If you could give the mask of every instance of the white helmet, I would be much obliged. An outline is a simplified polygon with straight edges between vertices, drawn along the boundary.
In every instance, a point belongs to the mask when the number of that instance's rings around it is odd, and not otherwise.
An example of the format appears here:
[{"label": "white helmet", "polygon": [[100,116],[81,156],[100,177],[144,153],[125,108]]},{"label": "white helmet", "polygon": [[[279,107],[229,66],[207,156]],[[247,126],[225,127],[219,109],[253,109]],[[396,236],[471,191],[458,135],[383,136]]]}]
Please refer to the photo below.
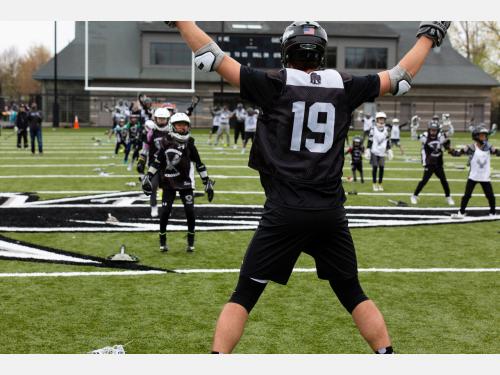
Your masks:
[{"label": "white helmet", "polygon": [[381,118],[382,118],[386,119],[387,117],[385,113],[386,112],[377,112],[375,117],[376,119]]},{"label": "white helmet", "polygon": [[157,129],[156,128],[156,123],[155,125],[154,121],[150,120],[146,120],[145,125],[146,129],[151,130]]},{"label": "white helmet", "polygon": [[[189,116],[185,113],[183,112],[179,112],[171,116],[169,126],[169,134],[174,138],[181,142],[185,142],[189,139],[190,135],[190,128],[191,124]],[[186,132],[184,133],[179,133],[176,129],[174,125],[179,122],[183,122],[188,124],[188,128]]]},{"label": "white helmet", "polygon": [[392,120],[392,124],[396,125],[400,123],[398,122],[400,122],[398,118],[393,118]]},{"label": "white helmet", "polygon": [[156,125],[156,129],[160,131],[164,131],[164,132],[168,131],[168,120],[170,117],[170,112],[165,108],[160,107],[156,109],[153,116],[156,122],[157,119],[160,118],[166,119],[166,123],[161,125],[157,124]]}]

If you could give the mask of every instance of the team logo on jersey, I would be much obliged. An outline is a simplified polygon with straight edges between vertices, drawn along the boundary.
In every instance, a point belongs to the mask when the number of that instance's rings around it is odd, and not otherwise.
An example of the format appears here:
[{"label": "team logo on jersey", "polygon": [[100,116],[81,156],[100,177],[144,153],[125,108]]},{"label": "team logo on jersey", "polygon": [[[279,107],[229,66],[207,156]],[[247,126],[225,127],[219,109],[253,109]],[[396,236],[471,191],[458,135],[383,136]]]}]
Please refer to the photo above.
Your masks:
[{"label": "team logo on jersey", "polygon": [[181,161],[182,153],[182,152],[176,149],[170,149],[165,150],[166,167],[164,175],[166,177],[170,177],[170,178],[179,176],[180,174],[176,167],[179,163]]},{"label": "team logo on jersey", "polygon": [[476,160],[476,162],[480,169],[483,169],[486,165],[488,160],[486,159],[488,158],[479,158],[479,156]]},{"label": "team logo on jersey", "polygon": [[310,80],[312,85],[313,84],[320,85],[321,83],[321,76],[318,74],[314,72],[313,71],[310,75]]}]

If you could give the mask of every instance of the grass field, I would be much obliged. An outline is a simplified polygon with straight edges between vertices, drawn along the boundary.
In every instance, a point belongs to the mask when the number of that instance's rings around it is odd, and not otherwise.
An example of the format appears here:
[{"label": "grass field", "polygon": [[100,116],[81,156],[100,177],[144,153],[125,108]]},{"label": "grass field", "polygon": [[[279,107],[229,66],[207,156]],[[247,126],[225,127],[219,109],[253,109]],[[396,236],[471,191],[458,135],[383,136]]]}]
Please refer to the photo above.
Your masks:
[{"label": "grass field", "polygon": [[[0,258],[0,353],[84,353],[107,345],[126,344],[127,353],[209,353],[214,326],[220,310],[235,287],[237,272],[142,275],[130,276],[10,277],[6,274],[34,273],[114,271],[110,269],[87,266],[19,261]],[[352,229],[364,289],[384,313],[396,350],[401,353],[499,353],[499,272],[373,272],[368,269],[500,269],[500,221],[485,222],[403,227]],[[33,192],[44,200],[109,192],[138,190],[139,186],[126,186],[127,182],[137,181],[136,173],[127,171],[121,155],[113,157],[113,143],[108,143],[101,129],[48,129],[44,130],[44,156],[32,156],[28,150],[15,150],[15,140],[6,129],[0,138],[0,192]],[[318,280],[314,272],[295,272],[286,287],[271,283],[252,313],[236,353],[370,353],[370,349],[360,336],[350,317],[335,298],[327,282]],[[76,232],[35,233],[1,232],[4,237],[87,255],[105,257],[116,252],[122,243],[147,266],[177,270],[208,269],[238,269],[253,231],[197,232],[196,253],[185,254],[185,232],[169,233],[170,252],[166,255],[159,252],[156,233]],[[229,148],[216,149],[207,145],[208,130],[195,130],[195,136],[202,159],[216,182],[215,204],[263,204],[264,197],[257,173],[247,167],[248,154]],[[365,163],[365,184],[344,182],[346,191],[356,190],[358,195],[348,195],[347,206],[389,206],[388,199],[407,201],[423,173],[419,158],[419,144],[403,133],[404,156],[395,150],[395,159],[387,162],[383,193],[372,192],[369,165]],[[466,159],[446,156],[445,163],[452,194],[458,207],[467,176]],[[419,207],[447,207],[439,181],[434,176],[420,195]],[[493,186],[498,198],[500,191],[500,158],[492,158]],[[487,202],[478,185],[468,206],[487,207]],[[314,267],[313,259],[303,254],[295,267],[309,269]],[[463,133],[453,137],[453,145],[470,143],[470,135]],[[0,221],[4,227],[10,222],[0,209]],[[95,168],[100,168],[111,175],[102,177]],[[206,197],[198,197],[197,204],[207,204]],[[498,134],[490,141],[500,147]],[[102,145],[95,145],[93,137],[101,138]],[[345,177],[351,174],[346,160]],[[198,190],[203,185],[197,176]]]}]

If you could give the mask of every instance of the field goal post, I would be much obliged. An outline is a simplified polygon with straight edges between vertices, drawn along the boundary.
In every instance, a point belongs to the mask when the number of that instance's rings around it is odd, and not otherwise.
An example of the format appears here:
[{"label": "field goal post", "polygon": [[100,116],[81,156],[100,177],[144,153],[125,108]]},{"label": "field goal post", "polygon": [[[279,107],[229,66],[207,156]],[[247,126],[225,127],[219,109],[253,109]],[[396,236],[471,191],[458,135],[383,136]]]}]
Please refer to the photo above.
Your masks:
[{"label": "field goal post", "polygon": [[191,88],[182,89],[180,88],[136,87],[113,87],[93,86],[89,86],[89,56],[88,29],[88,21],[84,21],[85,25],[84,41],[85,51],[85,73],[84,71],[85,79],[85,91],[122,92],[130,92],[153,93],[188,93],[195,94],[195,74],[194,53],[191,54]]}]

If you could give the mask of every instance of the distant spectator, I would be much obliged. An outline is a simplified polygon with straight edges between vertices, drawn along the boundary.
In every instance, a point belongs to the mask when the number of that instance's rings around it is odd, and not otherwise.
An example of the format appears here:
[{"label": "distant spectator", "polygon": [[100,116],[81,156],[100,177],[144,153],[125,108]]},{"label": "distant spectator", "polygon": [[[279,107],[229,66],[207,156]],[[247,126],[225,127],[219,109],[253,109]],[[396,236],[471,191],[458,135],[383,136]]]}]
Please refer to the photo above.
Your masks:
[{"label": "distant spectator", "polygon": [[15,123],[17,130],[17,148],[21,148],[21,138],[23,141],[23,147],[26,148],[28,147],[27,133],[28,125],[28,113],[25,106],[22,103],[19,108],[19,112],[16,118]]},{"label": "distant spectator", "polygon": [[42,131],[42,115],[41,111],[38,111],[37,104],[33,103],[31,106],[31,110],[28,114],[28,123],[30,131],[31,145],[31,149],[33,156],[35,153],[35,138],[37,139],[38,145],[38,150],[40,154],[43,154]]}]

